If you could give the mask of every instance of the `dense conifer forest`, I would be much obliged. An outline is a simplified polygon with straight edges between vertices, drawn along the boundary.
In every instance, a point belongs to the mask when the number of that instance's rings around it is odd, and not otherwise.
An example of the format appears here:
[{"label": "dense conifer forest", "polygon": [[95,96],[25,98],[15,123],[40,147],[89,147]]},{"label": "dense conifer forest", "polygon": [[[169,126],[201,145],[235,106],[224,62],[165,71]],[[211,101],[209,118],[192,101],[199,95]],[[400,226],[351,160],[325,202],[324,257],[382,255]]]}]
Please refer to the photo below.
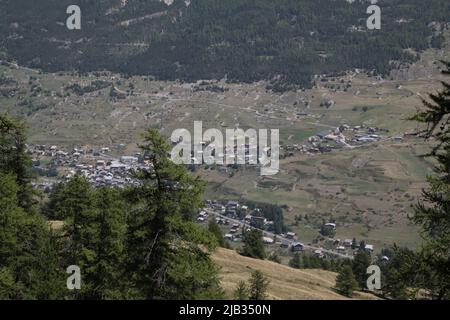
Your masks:
[{"label": "dense conifer forest", "polygon": [[[169,6],[160,1],[129,0],[124,7],[119,0],[88,1],[44,0],[31,2],[24,0],[5,0],[0,2],[0,52],[24,65],[46,71],[75,70],[83,72],[106,69],[127,74],[151,75],[159,79],[191,81],[202,79],[221,79],[225,77],[230,81],[249,82],[267,80],[271,82],[270,88],[278,91],[311,86],[313,74],[338,73],[358,67],[382,75],[402,64],[415,61],[420,51],[430,47],[440,47],[443,42],[441,30],[448,17],[450,3],[445,0],[386,0],[378,3],[381,9],[382,25],[381,30],[368,30],[366,25],[368,1],[322,0],[228,0],[194,0],[187,6],[185,1],[177,0]],[[78,4],[82,11],[82,30],[67,30],[66,25],[66,10],[69,4]]]}]

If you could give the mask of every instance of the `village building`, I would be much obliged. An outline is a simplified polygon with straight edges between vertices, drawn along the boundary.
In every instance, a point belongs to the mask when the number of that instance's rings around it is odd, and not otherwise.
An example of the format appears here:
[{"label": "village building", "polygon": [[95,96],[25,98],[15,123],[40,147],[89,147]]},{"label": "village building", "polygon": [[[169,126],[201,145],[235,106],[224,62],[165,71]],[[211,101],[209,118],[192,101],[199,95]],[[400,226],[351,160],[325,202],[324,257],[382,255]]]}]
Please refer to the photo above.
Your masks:
[{"label": "village building", "polygon": [[294,232],[287,232],[286,237],[288,239],[294,239],[296,235]]},{"label": "village building", "polygon": [[280,245],[280,247],[284,248],[288,248],[290,243],[288,242],[290,241],[284,240],[283,240]]},{"label": "village building", "polygon": [[263,229],[267,221],[267,219],[263,217],[255,216],[251,216],[250,225],[255,228],[262,229]]},{"label": "village building", "polygon": [[291,247],[291,251],[294,252],[302,252],[304,249],[304,245],[302,243],[298,242],[294,242]]}]

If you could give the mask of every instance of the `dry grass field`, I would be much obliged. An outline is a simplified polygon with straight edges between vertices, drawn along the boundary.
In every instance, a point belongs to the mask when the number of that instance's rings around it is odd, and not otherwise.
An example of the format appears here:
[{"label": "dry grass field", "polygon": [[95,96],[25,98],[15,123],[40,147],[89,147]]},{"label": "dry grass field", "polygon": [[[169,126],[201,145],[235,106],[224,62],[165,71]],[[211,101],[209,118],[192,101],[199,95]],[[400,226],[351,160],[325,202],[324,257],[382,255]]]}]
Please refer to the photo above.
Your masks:
[{"label": "dry grass field", "polygon": [[[231,298],[236,287],[239,281],[247,281],[250,277],[252,271],[259,270],[269,278],[270,282],[268,289],[268,298],[278,300],[340,300],[349,299],[334,291],[336,274],[328,271],[311,269],[305,270],[294,269],[284,265],[265,260],[261,260],[244,257],[232,250],[218,248],[213,255],[213,259],[221,268],[220,274],[222,286],[226,292],[227,296]],[[376,299],[375,296],[366,293],[356,292],[354,298],[357,299]]]}]

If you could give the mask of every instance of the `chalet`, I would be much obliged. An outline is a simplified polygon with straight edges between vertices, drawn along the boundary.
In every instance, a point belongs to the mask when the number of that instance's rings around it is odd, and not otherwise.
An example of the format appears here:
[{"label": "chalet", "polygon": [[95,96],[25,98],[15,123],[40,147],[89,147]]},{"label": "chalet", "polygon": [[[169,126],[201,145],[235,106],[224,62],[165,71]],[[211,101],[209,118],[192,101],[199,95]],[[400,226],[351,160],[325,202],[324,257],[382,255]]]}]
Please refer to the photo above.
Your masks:
[{"label": "chalet", "polygon": [[227,208],[225,212],[225,213],[227,216],[236,217],[237,215],[237,211],[233,209]]},{"label": "chalet", "polygon": [[236,242],[243,240],[241,239],[241,235],[239,234],[234,234],[233,237],[233,241]]},{"label": "chalet", "polygon": [[267,221],[267,219],[263,217],[253,216],[252,216],[250,221],[250,225],[253,227],[261,229],[264,228],[265,225]]},{"label": "chalet", "polygon": [[228,240],[232,241],[233,239],[233,235],[231,234],[225,234],[224,237],[227,241]]},{"label": "chalet", "polygon": [[314,255],[317,257],[322,258],[324,257],[323,251],[319,249],[318,249],[314,251]]},{"label": "chalet", "polygon": [[336,224],[334,223],[327,223],[323,225],[322,224],[320,231],[321,234],[325,236],[333,236],[336,229]]},{"label": "chalet", "polygon": [[351,247],[353,242],[352,239],[346,239],[343,241],[343,245],[346,247]]},{"label": "chalet", "polygon": [[127,169],[127,166],[121,163],[114,161],[113,161],[110,166],[111,173],[112,172],[116,172],[123,171]]},{"label": "chalet", "polygon": [[198,217],[197,220],[197,222],[201,223],[205,222],[205,218],[203,217]]},{"label": "chalet", "polygon": [[366,244],[365,246],[365,250],[369,253],[372,253],[374,250],[374,246],[370,244]]},{"label": "chalet", "polygon": [[131,164],[136,163],[138,162],[138,158],[137,157],[129,156],[122,156],[121,158],[121,162],[125,164]]},{"label": "chalet", "polygon": [[288,232],[286,235],[286,238],[289,239],[294,239],[296,235],[296,234],[292,232]]},{"label": "chalet", "polygon": [[231,228],[229,232],[231,233],[229,234],[233,234],[237,232],[239,230],[236,228]]},{"label": "chalet", "polygon": [[202,211],[198,214],[199,216],[200,217],[206,218],[208,215],[205,211]]},{"label": "chalet", "polygon": [[237,210],[239,206],[239,203],[236,201],[228,201],[227,205],[226,206],[228,210],[228,208],[232,209]]},{"label": "chalet", "polygon": [[300,252],[304,250],[304,245],[302,243],[298,242],[294,242],[291,247],[291,251],[294,252]]},{"label": "chalet", "polygon": [[97,160],[96,162],[96,166],[100,167],[104,167],[106,164],[107,163],[103,160]]},{"label": "chalet", "polygon": [[280,246],[280,247],[284,248],[288,248],[290,243],[288,242],[290,241],[284,240],[283,240]]},{"label": "chalet", "polygon": [[68,153],[61,150],[60,150],[56,152],[56,156],[64,157],[68,156]]},{"label": "chalet", "polygon": [[328,130],[324,130],[326,131],[319,132],[316,136],[320,138],[320,139],[324,139],[326,135],[327,136],[328,135],[330,131]]},{"label": "chalet", "polygon": [[326,222],[325,227],[330,228],[334,230],[336,229],[336,224],[334,223],[327,223]]},{"label": "chalet", "polygon": [[377,139],[369,136],[365,136],[358,138],[357,141],[362,142],[372,142],[377,141]]},{"label": "chalet", "polygon": [[217,224],[222,225],[228,224],[226,219],[220,218],[216,218],[216,220]]}]

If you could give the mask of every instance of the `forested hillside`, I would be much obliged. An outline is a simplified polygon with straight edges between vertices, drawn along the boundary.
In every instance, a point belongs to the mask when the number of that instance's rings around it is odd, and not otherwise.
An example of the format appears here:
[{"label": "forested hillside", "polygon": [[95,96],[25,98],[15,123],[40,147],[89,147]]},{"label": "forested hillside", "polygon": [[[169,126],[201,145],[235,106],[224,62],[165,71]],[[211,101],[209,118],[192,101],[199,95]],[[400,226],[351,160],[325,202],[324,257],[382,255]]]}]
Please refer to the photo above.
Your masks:
[{"label": "forested hillside", "polygon": [[[353,68],[361,68],[383,74],[402,63],[411,62],[418,58],[416,53],[429,47],[440,47],[444,39],[441,31],[448,19],[450,4],[447,0],[385,0],[378,3],[382,11],[382,30],[367,30],[366,26],[368,1],[324,0],[199,0],[187,1],[177,0],[169,6],[158,0],[147,1],[137,0],[103,0],[99,1],[73,0],[1,0],[0,5],[0,57],[5,55],[23,65],[48,71],[69,70],[89,71],[106,69],[127,74],[148,74],[164,80],[178,79],[188,81],[226,77],[230,81],[250,82],[269,79],[274,90],[284,90],[297,87],[310,87],[313,74],[341,72]],[[78,4],[82,11],[82,30],[71,30],[66,29],[66,8],[72,4]]]}]

